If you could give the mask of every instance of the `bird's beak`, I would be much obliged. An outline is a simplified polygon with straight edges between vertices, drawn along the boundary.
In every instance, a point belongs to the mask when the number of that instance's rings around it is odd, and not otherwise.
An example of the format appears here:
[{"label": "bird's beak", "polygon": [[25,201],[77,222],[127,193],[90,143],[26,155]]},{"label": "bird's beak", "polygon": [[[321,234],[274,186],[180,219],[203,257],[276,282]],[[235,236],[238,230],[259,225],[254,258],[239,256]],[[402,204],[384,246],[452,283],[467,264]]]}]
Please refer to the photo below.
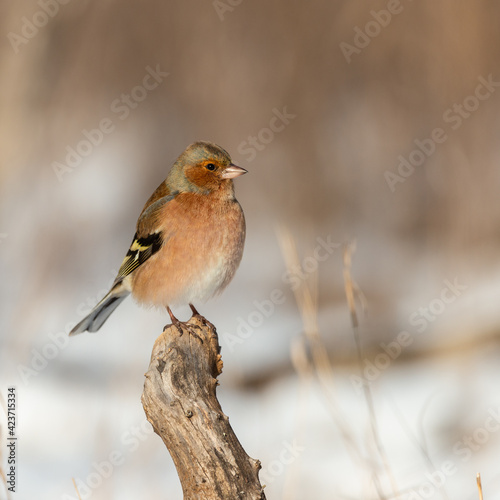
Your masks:
[{"label": "bird's beak", "polygon": [[241,167],[237,166],[233,164],[230,164],[224,171],[222,174],[222,178],[228,179],[232,179],[244,174],[247,173],[247,170]]}]

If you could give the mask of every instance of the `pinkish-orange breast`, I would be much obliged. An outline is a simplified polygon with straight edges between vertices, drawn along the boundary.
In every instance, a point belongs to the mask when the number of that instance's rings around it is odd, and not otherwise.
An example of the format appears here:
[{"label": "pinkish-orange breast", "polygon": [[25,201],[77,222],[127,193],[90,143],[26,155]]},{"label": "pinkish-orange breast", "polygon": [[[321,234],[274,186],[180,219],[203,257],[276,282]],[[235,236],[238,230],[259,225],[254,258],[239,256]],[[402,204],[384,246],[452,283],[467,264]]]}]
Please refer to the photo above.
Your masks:
[{"label": "pinkish-orange breast", "polygon": [[182,193],[164,206],[158,218],[164,238],[163,246],[158,252],[137,269],[132,278],[133,295],[140,303],[160,306],[193,303],[206,300],[224,289],[230,282],[241,260],[245,236],[245,221],[241,207],[235,199],[227,199],[216,192],[206,195],[191,193]]}]

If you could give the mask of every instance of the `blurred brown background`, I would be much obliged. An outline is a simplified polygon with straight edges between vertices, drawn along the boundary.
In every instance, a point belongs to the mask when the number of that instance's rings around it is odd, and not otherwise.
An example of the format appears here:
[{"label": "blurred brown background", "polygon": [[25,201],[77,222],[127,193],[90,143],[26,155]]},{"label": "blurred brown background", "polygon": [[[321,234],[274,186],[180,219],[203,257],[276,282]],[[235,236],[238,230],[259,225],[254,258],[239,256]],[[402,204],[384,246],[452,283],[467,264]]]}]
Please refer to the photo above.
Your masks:
[{"label": "blurred brown background", "polygon": [[[160,440],[147,433],[136,452],[123,436],[144,420],[139,398],[152,344],[166,320],[164,313],[139,309],[131,300],[124,303],[100,333],[66,341],[63,335],[107,289],[131,240],[138,213],[180,152],[194,140],[209,140],[222,145],[249,174],[236,181],[236,192],[248,220],[248,237],[242,268],[224,296],[199,308],[220,329],[225,365],[220,392],[222,405],[249,454],[263,460],[269,498],[379,498],[397,493],[407,499],[427,482],[433,489],[426,498],[476,498],[475,473],[481,469],[489,498],[499,498],[500,475],[497,466],[499,438],[492,429],[483,443],[477,431],[499,408],[498,367],[500,208],[499,202],[500,5],[490,0],[391,0],[363,2],[232,1],[196,2],[69,1],[47,0],[16,2],[5,0],[0,6],[0,257],[3,281],[0,304],[2,392],[11,384],[18,386],[20,430],[23,443],[19,488],[25,498],[60,498],[75,494],[70,477],[85,479],[112,450],[122,450],[126,461],[91,491],[94,498],[154,498],[158,494],[182,498],[175,470]],[[402,331],[408,331],[413,342],[372,383],[381,434],[398,488],[391,483],[368,433],[370,416],[351,376],[359,373],[344,291],[341,247],[319,265],[318,323],[335,371],[336,393],[327,397],[314,381],[298,377],[290,357],[290,345],[304,330],[289,284],[282,278],[286,270],[276,234],[277,227],[287,227],[297,241],[301,258],[323,238],[339,244],[356,240],[352,274],[367,300],[361,331],[366,356],[362,368]],[[329,412],[328,397],[333,397],[353,428],[359,452],[371,465],[352,462],[343,442],[337,413]],[[276,288],[287,298],[241,337],[242,328]],[[280,452],[295,439],[303,448],[289,465],[279,461]],[[448,459],[457,469],[440,484],[429,478]],[[458,444],[464,435],[476,437],[469,457]],[[56,338],[61,342],[52,360],[42,350]],[[384,494],[377,493],[371,478],[374,468],[380,475]],[[67,165],[69,151],[81,151],[81,159]],[[109,133],[95,131],[105,121]],[[406,160],[419,165],[398,168]]]}]

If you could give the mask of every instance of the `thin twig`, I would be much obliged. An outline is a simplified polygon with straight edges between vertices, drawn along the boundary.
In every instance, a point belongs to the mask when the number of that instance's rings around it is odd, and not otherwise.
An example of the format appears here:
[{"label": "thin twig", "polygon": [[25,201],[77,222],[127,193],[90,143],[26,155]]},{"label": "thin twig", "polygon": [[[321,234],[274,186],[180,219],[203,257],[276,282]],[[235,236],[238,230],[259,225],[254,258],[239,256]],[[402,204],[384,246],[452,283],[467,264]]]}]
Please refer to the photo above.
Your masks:
[{"label": "thin twig", "polygon": [[78,496],[78,499],[81,500],[82,500],[77,486],[74,478],[72,478],[72,481],[75,489]]},{"label": "thin twig", "polygon": [[[298,408],[295,417],[295,431],[294,436],[299,444],[305,442],[304,435],[307,424],[306,412],[309,407],[307,399],[311,391],[310,387],[313,379],[313,375],[312,368],[307,355],[307,348],[304,336],[293,338],[290,347],[290,356],[294,367],[299,377],[298,398]],[[296,460],[291,463],[286,475],[283,487],[282,500],[292,500],[296,499],[299,492],[299,485],[301,469],[299,460]]]},{"label": "thin twig", "polygon": [[429,395],[419,413],[418,419],[417,419],[421,442],[426,454],[429,454],[429,450],[426,438],[424,427],[424,421],[425,415],[433,399],[437,395],[439,391],[437,391],[433,394]]},{"label": "thin twig", "polygon": [[[429,473],[433,473],[436,469],[436,467],[433,462],[425,446],[418,437],[415,432],[413,432],[405,418],[399,408],[394,401],[390,401],[393,408],[393,411],[401,426],[403,430],[406,434],[408,438],[418,449],[423,455],[427,465],[427,469]],[[441,489],[441,494],[444,500],[448,500],[449,498],[443,486]]]},{"label": "thin twig", "polygon": [[[352,326],[360,372],[363,379],[363,390],[370,418],[371,429],[372,437],[379,455],[382,460],[386,473],[391,483],[394,495],[399,496],[397,484],[389,464],[388,458],[380,438],[377,419],[374,407],[373,396],[370,385],[366,379],[362,368],[363,364],[363,358],[361,341],[359,331],[359,323],[356,311],[354,288],[358,289],[351,277],[351,270],[352,254],[355,249],[355,242],[345,245],[343,257],[344,259],[344,281],[346,296],[351,317]],[[381,498],[385,498],[380,484],[380,480],[377,474],[374,474],[375,484]]]},{"label": "thin twig", "polygon": [[[358,448],[353,435],[343,417],[340,409],[331,393],[331,386],[333,379],[333,372],[326,349],[320,337],[317,322],[317,273],[311,273],[308,278],[312,283],[308,283],[304,280],[293,290],[304,328],[304,341],[310,346],[312,359],[312,367],[325,396],[334,422],[338,428],[347,450],[355,463],[364,463],[365,459]],[[288,230],[281,227],[277,232],[286,267],[290,271],[301,268],[300,262],[294,239]],[[299,376],[306,372],[299,371]]]},{"label": "thin twig", "polygon": [[476,477],[477,485],[479,493],[479,500],[483,500],[483,494],[482,487],[481,476],[479,472]]}]

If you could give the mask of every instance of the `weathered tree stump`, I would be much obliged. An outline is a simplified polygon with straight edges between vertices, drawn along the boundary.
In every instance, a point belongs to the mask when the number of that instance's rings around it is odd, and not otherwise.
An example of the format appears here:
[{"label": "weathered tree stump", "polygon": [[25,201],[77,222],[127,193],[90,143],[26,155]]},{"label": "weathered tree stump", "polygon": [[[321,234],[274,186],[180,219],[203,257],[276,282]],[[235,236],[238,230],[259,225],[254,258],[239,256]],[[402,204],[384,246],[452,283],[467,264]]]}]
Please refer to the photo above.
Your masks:
[{"label": "weathered tree stump", "polygon": [[222,362],[216,329],[202,317],[192,317],[187,323],[201,327],[196,332],[203,342],[185,330],[182,336],[175,326],[169,326],[155,341],[142,395],[142,402],[147,418],[170,452],[182,485],[185,500],[221,500],[251,499],[266,500],[258,475],[260,462],[249,457],[244,450],[230,426],[228,417],[224,414],[216,397],[217,376],[222,372]]}]

